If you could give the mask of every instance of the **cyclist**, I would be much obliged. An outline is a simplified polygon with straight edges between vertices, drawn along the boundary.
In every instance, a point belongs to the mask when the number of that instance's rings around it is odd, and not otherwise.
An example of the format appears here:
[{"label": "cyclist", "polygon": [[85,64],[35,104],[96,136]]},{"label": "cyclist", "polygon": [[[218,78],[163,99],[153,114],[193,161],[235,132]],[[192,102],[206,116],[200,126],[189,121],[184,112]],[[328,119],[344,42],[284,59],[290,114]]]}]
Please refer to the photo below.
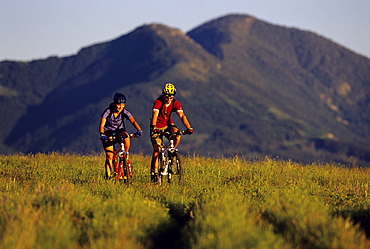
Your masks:
[{"label": "cyclist", "polygon": [[[99,127],[100,137],[106,155],[105,166],[105,178],[108,179],[113,178],[115,175],[112,165],[113,158],[114,152],[114,145],[117,143],[123,143],[127,153],[130,148],[130,138],[125,126],[124,119],[128,119],[137,131],[134,136],[138,137],[142,135],[142,130],[139,124],[135,120],[133,116],[125,107],[126,101],[126,97],[122,93],[116,92],[113,97],[113,102],[102,113]],[[111,141],[107,138],[112,135],[115,134],[116,139]]]},{"label": "cyclist", "polygon": [[[153,104],[151,121],[150,126],[150,133],[151,141],[153,148],[153,152],[151,162],[151,181],[154,182],[157,180],[158,168],[158,159],[160,147],[164,146],[163,145],[163,137],[161,134],[162,131],[168,131],[173,134],[179,131],[179,130],[175,125],[172,119],[171,114],[172,112],[176,112],[183,124],[187,129],[187,134],[192,134],[194,131],[189,122],[185,114],[179,101],[174,99],[176,93],[176,89],[174,85],[170,82],[165,84],[161,95],[155,100]],[[176,148],[180,142],[181,136],[177,135],[174,139],[174,147]]]}]

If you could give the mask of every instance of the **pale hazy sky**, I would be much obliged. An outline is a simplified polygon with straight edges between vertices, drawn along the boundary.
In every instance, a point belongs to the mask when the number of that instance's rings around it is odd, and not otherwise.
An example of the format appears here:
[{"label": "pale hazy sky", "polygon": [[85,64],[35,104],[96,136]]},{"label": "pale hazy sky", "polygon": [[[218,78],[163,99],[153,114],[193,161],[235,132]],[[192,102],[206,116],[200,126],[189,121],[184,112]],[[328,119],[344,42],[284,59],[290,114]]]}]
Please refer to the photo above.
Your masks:
[{"label": "pale hazy sky", "polygon": [[0,60],[22,60],[26,61],[54,56],[63,56],[75,54],[82,48],[93,44],[111,40],[128,33],[143,24],[160,23],[186,32],[206,22],[228,14],[247,14],[270,23],[314,32],[327,38],[355,52],[370,58],[370,0],[181,0],[39,0],[0,0]]}]

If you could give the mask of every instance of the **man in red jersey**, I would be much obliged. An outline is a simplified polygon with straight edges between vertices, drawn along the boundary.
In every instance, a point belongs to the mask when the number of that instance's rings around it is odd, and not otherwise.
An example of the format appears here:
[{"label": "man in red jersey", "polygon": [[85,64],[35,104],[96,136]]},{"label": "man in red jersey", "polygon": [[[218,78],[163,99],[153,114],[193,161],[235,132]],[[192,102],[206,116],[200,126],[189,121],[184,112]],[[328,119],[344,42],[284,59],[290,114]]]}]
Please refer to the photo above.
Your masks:
[{"label": "man in red jersey", "polygon": [[[178,132],[179,130],[175,125],[172,119],[171,114],[172,112],[176,112],[183,124],[187,129],[188,134],[192,134],[194,130],[191,126],[185,114],[179,101],[174,99],[176,92],[176,87],[171,83],[169,82],[165,84],[161,95],[153,102],[152,116],[150,126],[150,134],[151,140],[153,147],[153,153],[151,163],[151,176],[152,181],[156,181],[158,172],[158,158],[160,147],[164,146],[163,145],[163,135],[161,135],[161,132],[168,131],[172,134]],[[177,135],[174,139],[174,147],[176,148],[180,142],[181,136]]]}]

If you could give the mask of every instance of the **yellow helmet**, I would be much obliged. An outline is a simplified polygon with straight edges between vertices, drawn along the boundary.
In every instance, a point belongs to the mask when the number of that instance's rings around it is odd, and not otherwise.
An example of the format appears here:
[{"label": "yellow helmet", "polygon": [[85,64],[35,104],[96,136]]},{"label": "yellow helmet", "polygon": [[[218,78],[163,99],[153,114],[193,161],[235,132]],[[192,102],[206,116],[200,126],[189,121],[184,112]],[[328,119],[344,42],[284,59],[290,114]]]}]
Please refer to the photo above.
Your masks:
[{"label": "yellow helmet", "polygon": [[163,95],[172,95],[172,96],[176,95],[176,89],[174,85],[172,83],[168,82],[169,83],[166,83],[163,89]]}]

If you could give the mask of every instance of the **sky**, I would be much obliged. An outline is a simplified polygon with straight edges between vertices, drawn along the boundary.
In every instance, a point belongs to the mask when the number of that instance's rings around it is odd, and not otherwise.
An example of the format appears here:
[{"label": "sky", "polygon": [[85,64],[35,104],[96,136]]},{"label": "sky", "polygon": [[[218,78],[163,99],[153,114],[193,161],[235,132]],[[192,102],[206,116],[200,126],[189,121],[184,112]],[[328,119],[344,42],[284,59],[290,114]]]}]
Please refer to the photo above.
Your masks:
[{"label": "sky", "polygon": [[109,41],[124,35],[145,24],[159,23],[187,32],[209,21],[230,14],[247,14],[263,21],[277,25],[310,31],[329,39],[359,54],[370,58],[370,0],[0,0],[0,60],[29,61],[39,59],[44,59],[50,56],[57,56],[61,57],[75,54],[82,48],[98,43]]}]

